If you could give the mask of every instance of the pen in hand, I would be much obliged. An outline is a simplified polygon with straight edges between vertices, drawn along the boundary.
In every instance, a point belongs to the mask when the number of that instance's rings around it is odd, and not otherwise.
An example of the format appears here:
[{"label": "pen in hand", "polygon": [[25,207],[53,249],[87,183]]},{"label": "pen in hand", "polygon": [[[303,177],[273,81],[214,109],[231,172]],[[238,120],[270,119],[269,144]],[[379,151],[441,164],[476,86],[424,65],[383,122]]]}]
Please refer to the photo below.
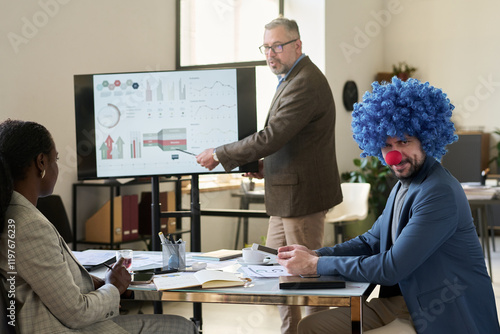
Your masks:
[{"label": "pen in hand", "polygon": [[103,263],[105,267],[106,266],[108,269],[113,270],[113,269],[114,268],[109,265],[105,263]]},{"label": "pen in hand", "polygon": [[114,267],[111,266],[105,263],[102,264],[108,268],[108,269],[113,270],[114,270]]},{"label": "pen in hand", "polygon": [[111,284],[115,286],[118,290],[121,296],[127,289],[130,284],[132,276],[126,269],[123,265],[123,258],[121,258],[112,266],[102,263],[110,270],[106,272],[104,280],[105,284]]}]

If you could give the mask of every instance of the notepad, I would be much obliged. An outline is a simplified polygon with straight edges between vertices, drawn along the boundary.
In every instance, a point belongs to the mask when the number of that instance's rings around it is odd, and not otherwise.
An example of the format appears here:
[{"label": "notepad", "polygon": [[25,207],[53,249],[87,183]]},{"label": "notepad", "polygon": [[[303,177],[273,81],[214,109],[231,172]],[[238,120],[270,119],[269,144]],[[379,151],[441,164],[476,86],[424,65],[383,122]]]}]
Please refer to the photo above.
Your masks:
[{"label": "notepad", "polygon": [[193,255],[192,257],[193,259],[204,260],[209,260],[222,261],[239,257],[243,254],[241,250],[236,250],[220,249],[222,250],[218,250],[204,253],[197,255]]},{"label": "notepad", "polygon": [[115,262],[115,251],[90,250],[86,250],[84,251],[73,251],[74,255],[80,263],[83,266],[89,271],[90,271],[104,264],[108,264],[109,265]]},{"label": "notepad", "polygon": [[191,273],[181,273],[155,277],[153,281],[156,286],[157,290],[169,290],[196,287],[200,287],[204,289],[213,288],[243,286],[248,279],[243,279],[233,273],[213,270],[202,270],[193,274]]},{"label": "notepad", "polygon": [[279,281],[279,289],[324,289],[341,288],[345,288],[345,281],[337,276],[322,276],[311,278],[305,278],[298,276],[280,276]]}]

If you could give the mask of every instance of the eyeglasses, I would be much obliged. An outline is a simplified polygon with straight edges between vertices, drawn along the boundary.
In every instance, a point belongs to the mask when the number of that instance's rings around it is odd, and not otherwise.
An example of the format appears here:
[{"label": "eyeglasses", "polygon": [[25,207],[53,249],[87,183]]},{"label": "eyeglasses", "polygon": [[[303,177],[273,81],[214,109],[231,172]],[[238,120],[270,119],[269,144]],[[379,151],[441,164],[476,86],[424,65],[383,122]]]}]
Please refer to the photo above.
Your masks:
[{"label": "eyeglasses", "polygon": [[288,42],[281,44],[272,46],[268,46],[264,45],[260,46],[259,49],[262,54],[267,54],[271,50],[275,53],[282,53],[283,51],[283,47],[288,44],[292,43],[298,40],[299,39],[295,39]]}]

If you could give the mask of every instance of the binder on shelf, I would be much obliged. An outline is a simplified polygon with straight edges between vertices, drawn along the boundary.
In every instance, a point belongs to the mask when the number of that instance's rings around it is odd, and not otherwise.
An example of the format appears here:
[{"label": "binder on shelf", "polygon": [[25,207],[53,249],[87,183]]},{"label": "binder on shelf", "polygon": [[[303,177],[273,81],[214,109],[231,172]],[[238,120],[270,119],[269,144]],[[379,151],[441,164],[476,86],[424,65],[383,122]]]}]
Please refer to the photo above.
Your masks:
[{"label": "binder on shelf", "polygon": [[140,238],[139,237],[139,223],[138,202],[138,195],[129,195],[131,196],[130,201],[130,206],[131,228],[131,238],[132,240]]},{"label": "binder on shelf", "polygon": [[[111,202],[107,201],[101,208],[86,221],[85,226],[85,241],[109,243],[111,239],[110,230],[110,224]],[[114,228],[113,239],[114,242],[122,242],[122,238],[123,234],[122,229],[122,196],[113,197],[113,203],[114,207],[113,212],[114,217],[113,224]]]},{"label": "binder on shelf", "polygon": [[[170,211],[175,211],[176,209],[176,205],[175,192],[173,191],[169,191],[171,192],[167,192],[167,210]],[[174,217],[170,217],[168,218],[167,219],[167,231],[170,235],[170,233],[174,233],[176,230],[176,218]]]},{"label": "binder on shelf", "polygon": [[123,241],[127,241],[131,240],[131,230],[130,209],[129,197],[128,195],[124,195],[123,197],[122,195],[122,239]]},{"label": "binder on shelf", "polygon": [[139,217],[138,214],[138,195],[126,195],[122,197],[122,215],[123,241],[135,240],[139,237],[138,228]]},{"label": "binder on shelf", "polygon": [[[139,204],[139,235],[151,235],[151,213],[152,197],[151,192],[141,192],[141,200]],[[172,192],[160,192],[159,197],[160,211],[175,211],[175,192],[171,191]],[[176,218],[172,217],[168,218],[160,218],[160,229],[163,233],[167,234],[174,233],[176,229]]]}]

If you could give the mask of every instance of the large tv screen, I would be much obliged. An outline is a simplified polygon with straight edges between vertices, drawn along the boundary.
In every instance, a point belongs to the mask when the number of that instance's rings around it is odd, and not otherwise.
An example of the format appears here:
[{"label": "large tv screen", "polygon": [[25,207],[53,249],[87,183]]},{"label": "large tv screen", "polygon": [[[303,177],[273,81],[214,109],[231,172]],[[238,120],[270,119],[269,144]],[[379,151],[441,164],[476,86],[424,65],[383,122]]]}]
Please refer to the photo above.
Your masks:
[{"label": "large tv screen", "polygon": [[[75,101],[75,114],[79,180],[106,178],[183,175],[225,172],[220,165],[210,172],[196,163],[195,155],[210,147],[215,147],[242,139],[255,132],[257,127],[256,104],[255,68],[239,68],[184,71],[169,71],[74,75]],[[257,162],[236,168],[234,172],[256,171]]]}]

